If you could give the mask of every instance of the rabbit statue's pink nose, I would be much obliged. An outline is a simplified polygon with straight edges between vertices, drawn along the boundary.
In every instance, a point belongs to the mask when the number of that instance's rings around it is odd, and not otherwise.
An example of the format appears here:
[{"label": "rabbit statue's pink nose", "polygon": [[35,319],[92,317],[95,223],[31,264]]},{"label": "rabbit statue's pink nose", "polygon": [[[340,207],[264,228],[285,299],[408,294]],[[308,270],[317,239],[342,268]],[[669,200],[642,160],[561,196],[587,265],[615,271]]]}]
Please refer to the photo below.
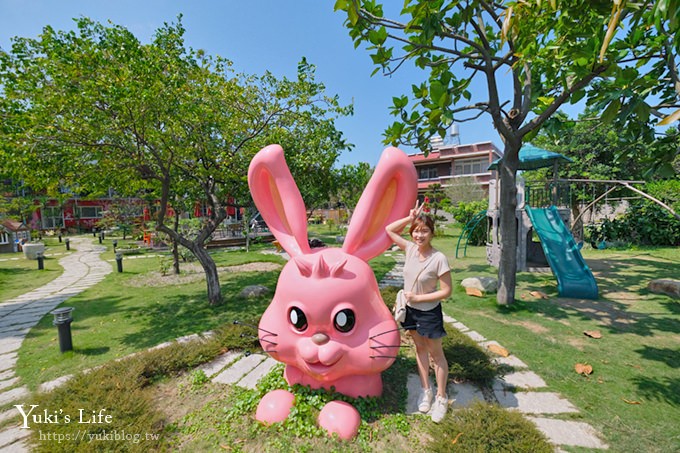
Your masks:
[{"label": "rabbit statue's pink nose", "polygon": [[328,335],[327,335],[323,333],[319,332],[312,336],[312,340],[316,345],[320,346],[325,344],[328,343],[329,339]]}]

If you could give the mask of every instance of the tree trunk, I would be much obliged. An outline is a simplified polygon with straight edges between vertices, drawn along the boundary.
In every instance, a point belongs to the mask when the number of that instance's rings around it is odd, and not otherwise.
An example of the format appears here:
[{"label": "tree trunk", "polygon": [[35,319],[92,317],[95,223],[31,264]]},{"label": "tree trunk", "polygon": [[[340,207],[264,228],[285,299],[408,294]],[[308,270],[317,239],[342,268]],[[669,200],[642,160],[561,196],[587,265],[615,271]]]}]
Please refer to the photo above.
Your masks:
[{"label": "tree trunk", "polygon": [[[178,242],[176,238],[172,238],[173,247],[172,251],[174,272],[176,276],[180,274],[179,249],[178,251],[179,246]],[[174,223],[174,230],[179,233],[178,229],[179,227],[179,214],[178,210],[175,214]]]},{"label": "tree trunk", "polygon": [[500,187],[499,226],[501,251],[499,262],[497,304],[502,305],[511,305],[515,299],[515,294],[517,263],[517,227],[516,212],[517,202],[516,175],[518,164],[519,145],[514,149],[510,145],[506,144],[502,161],[499,167]]},{"label": "tree trunk", "polygon": [[203,268],[205,273],[206,279],[208,300],[210,305],[218,305],[222,303],[221,287],[220,286],[219,277],[216,265],[214,261],[206,249],[199,245],[194,244],[191,250]]},{"label": "tree trunk", "polygon": [[572,216],[572,220],[571,231],[573,236],[576,243],[583,242],[584,239],[583,234],[583,222],[581,218],[581,213],[579,205],[579,201],[573,200],[571,208]]},{"label": "tree trunk", "polygon": [[[164,232],[180,244],[189,249],[199,262],[203,268],[206,278],[208,300],[211,305],[219,305],[222,301],[222,297],[218,274],[216,265],[213,259],[204,247],[205,242],[215,229],[209,225],[199,232],[195,240],[191,241],[183,237],[176,231],[162,224],[157,225],[157,229]],[[220,222],[224,219],[217,219]]]},{"label": "tree trunk", "polygon": [[178,247],[178,242],[174,239],[172,240],[173,248],[172,247],[173,262],[174,274],[179,276],[180,272],[179,254]]}]

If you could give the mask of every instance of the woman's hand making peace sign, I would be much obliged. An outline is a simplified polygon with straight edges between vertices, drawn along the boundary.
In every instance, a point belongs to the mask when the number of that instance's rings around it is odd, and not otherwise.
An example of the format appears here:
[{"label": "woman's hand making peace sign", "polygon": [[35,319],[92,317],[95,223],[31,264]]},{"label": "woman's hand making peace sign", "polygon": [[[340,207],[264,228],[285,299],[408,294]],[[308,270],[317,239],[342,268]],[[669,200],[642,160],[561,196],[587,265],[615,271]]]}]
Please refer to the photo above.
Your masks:
[{"label": "woman's hand making peace sign", "polygon": [[423,212],[424,203],[422,204],[421,205],[418,199],[416,199],[415,207],[414,208],[410,210],[409,217],[411,221],[413,221]]}]

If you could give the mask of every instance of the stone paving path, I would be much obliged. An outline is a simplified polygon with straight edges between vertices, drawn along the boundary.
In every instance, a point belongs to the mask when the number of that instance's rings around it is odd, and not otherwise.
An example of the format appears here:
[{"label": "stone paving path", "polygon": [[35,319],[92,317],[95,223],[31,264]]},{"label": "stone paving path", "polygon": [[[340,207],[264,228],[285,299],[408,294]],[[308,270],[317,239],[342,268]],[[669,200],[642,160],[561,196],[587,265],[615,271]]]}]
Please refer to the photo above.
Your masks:
[{"label": "stone paving path", "polygon": [[[45,315],[69,298],[100,282],[112,269],[110,264],[101,260],[100,255],[107,247],[93,245],[89,239],[81,238],[73,238],[70,242],[74,250],[59,260],[59,264],[64,268],[63,274],[42,287],[0,304],[0,408],[16,403],[30,394],[28,388],[19,385],[19,379],[15,374],[17,352],[29,330]],[[14,427],[0,430],[0,452],[17,452],[28,451],[22,439],[28,435],[28,431]],[[17,415],[16,409],[12,408],[0,412],[0,424]],[[58,256],[63,254],[58,253],[46,256]]]},{"label": "stone paving path", "polygon": [[[577,413],[578,409],[557,393],[550,392],[542,378],[529,370],[526,364],[514,355],[494,358],[495,362],[513,367],[514,371],[494,383],[490,393],[468,383],[450,384],[447,390],[453,409],[467,406],[478,400],[497,403],[503,407],[521,412],[542,431],[560,452],[559,446],[571,446],[595,449],[608,449],[607,445],[601,441],[597,432],[587,423],[555,418],[555,415]],[[74,267],[74,263],[61,261],[78,256],[77,262],[85,264],[86,268],[80,267],[81,277],[72,282],[68,291],[53,284],[51,292],[46,286],[29,294],[36,293],[32,298],[24,296],[11,301],[14,305],[6,309],[4,303],[0,308],[0,335],[0,351],[4,351],[0,357],[0,406],[28,395],[27,388],[15,386],[13,368],[16,361],[16,352],[28,330],[46,313],[67,298],[102,279],[111,269],[109,264],[100,261],[97,254],[87,252],[101,252],[84,243],[77,252],[59,262],[67,269]],[[213,382],[249,388],[254,388],[259,380],[268,374],[278,362],[264,354],[244,354],[237,352],[228,352],[199,367]],[[0,452],[23,452],[28,450],[21,440],[27,435],[27,431],[12,427],[0,432]],[[445,321],[452,328],[457,329],[475,341],[483,348],[493,344],[500,345],[445,314]],[[417,405],[420,383],[417,374],[408,375],[407,385],[408,389],[407,414],[418,414]],[[397,264],[380,283],[381,287],[388,286],[404,286],[401,276],[403,265],[403,253],[393,253]],[[69,375],[49,383],[43,384],[42,389],[49,389],[66,381]],[[0,414],[0,423],[14,415],[11,410]],[[190,341],[200,336],[191,334],[176,341]],[[168,342],[156,347],[164,347]],[[3,390],[3,382],[8,382]]]}]

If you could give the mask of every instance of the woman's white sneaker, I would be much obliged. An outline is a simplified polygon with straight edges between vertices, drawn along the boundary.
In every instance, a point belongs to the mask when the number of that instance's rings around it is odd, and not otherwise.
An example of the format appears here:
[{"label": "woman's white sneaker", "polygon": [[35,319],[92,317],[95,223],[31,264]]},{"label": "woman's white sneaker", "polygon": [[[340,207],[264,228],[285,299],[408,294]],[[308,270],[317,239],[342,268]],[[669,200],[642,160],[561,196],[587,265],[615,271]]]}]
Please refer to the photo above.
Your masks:
[{"label": "woman's white sneaker", "polygon": [[445,416],[448,409],[448,398],[446,397],[437,396],[433,405],[431,417],[432,421],[438,423],[442,421]]},{"label": "woman's white sneaker", "polygon": [[427,389],[422,389],[418,401],[418,410],[423,413],[426,413],[430,411],[432,404],[433,396],[431,387]]}]

